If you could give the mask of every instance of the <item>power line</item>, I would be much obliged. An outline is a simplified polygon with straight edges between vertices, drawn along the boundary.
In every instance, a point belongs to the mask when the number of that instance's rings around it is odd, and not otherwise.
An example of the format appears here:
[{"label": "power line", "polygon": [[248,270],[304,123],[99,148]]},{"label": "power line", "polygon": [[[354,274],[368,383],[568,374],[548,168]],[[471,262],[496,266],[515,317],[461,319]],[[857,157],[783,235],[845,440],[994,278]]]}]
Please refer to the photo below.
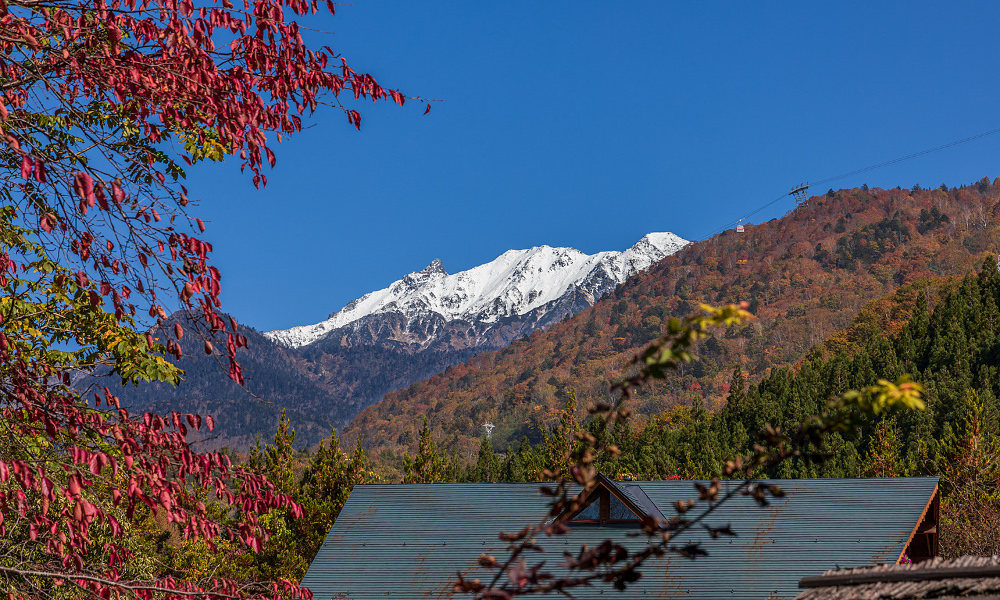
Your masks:
[{"label": "power line", "polygon": [[[811,185],[820,185],[900,163],[909,160],[983,138],[1000,132],[1000,128],[997,128],[958,140],[887,161],[882,162],[835,176],[814,181]],[[724,226],[709,233],[705,238],[708,238],[716,234],[729,229],[757,214],[788,196],[792,195],[791,191],[780,196],[738,219],[731,221]]]}]

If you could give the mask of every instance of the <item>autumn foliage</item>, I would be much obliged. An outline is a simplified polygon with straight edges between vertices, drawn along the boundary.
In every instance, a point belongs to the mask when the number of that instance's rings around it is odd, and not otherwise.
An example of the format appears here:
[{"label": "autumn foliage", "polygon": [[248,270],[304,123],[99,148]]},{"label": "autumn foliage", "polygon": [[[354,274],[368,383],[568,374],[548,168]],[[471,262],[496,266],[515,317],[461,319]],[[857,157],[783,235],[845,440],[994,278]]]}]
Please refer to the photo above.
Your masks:
[{"label": "autumn foliage", "polygon": [[[212,430],[213,420],[183,413],[131,415],[104,386],[82,393],[72,386],[79,376],[99,368],[131,385],[148,381],[177,382],[181,374],[163,355],[182,356],[181,338],[204,337],[196,351],[216,356],[233,381],[244,383],[236,352],[246,341],[233,319],[220,316],[221,273],[209,263],[213,246],[204,236],[207,224],[185,211],[194,200],[182,184],[184,165],[236,156],[256,187],[267,183],[263,169],[277,160],[271,145],[300,130],[303,116],[326,104],[342,110],[351,126],[360,127],[361,114],[341,100],[389,100],[402,105],[405,96],[356,71],[330,49],[306,46],[297,19],[335,6],[300,0],[211,1],[177,0],[55,0],[40,2],[0,1],[0,267],[0,389],[0,585],[10,598],[61,597],[271,597],[308,595],[292,581],[266,582],[167,574],[138,533],[153,520],[174,537],[213,546],[223,541],[234,553],[260,551],[271,533],[260,519],[274,510],[298,516],[301,506],[265,476],[232,463],[226,454],[195,452],[185,439],[192,430]],[[182,307],[198,317],[191,327],[149,328],[165,321],[168,308]]]},{"label": "autumn foliage", "polygon": [[[901,327],[908,317],[906,304],[867,306],[904,285],[926,280],[928,289],[938,287],[928,277],[962,275],[978,267],[1000,238],[1000,182],[985,179],[974,185],[949,189],[922,190],[854,188],[812,198],[779,219],[748,226],[743,234],[731,230],[692,244],[625,283],[590,309],[501,351],[485,353],[393,394],[361,412],[344,434],[350,444],[359,439],[373,451],[413,451],[415,415],[428,414],[438,442],[463,453],[475,451],[484,421],[497,424],[493,438],[498,448],[514,447],[523,436],[539,442],[539,426],[552,427],[568,395],[575,390],[581,407],[603,399],[610,384],[630,375],[629,359],[663,332],[670,317],[689,315],[701,303],[747,302],[757,321],[698,342],[695,351],[698,360],[680,367],[674,376],[640,390],[631,407],[640,418],[703,400],[707,408],[719,410],[728,394],[733,368],[739,368],[754,382],[776,368],[794,364],[819,344],[818,352],[854,351],[862,340],[838,334],[864,309],[871,324],[890,330]],[[932,303],[937,292],[926,294]]]}]

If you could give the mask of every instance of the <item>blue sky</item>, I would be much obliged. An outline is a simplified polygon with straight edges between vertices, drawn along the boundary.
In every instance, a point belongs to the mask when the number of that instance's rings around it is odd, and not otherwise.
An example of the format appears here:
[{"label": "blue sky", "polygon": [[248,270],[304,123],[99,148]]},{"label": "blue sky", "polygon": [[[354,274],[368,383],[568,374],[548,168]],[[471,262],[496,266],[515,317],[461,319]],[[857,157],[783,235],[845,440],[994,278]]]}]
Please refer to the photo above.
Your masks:
[{"label": "blue sky", "polygon": [[[802,181],[815,181],[1000,127],[1000,73],[995,28],[1000,12],[998,3],[864,2],[812,3],[674,2],[402,2],[359,0],[338,8],[337,16],[303,20],[316,42],[342,53],[354,67],[407,94],[437,99],[426,117],[422,105],[362,104],[363,128],[356,132],[341,112],[321,110],[308,121],[309,129],[277,146],[278,163],[259,192],[234,164],[198,166],[190,174],[190,189],[202,202],[193,213],[206,219],[223,279],[223,308],[261,331],[318,322],[354,298],[384,286],[440,257],[450,273],[489,261],[508,249],[540,245],[571,246],[587,252],[627,248],[648,231],[670,231],[695,240],[768,202]],[[1000,134],[825,186],[832,187],[962,184],[1000,175]],[[782,215],[795,204],[789,197],[756,216],[756,222]]]}]

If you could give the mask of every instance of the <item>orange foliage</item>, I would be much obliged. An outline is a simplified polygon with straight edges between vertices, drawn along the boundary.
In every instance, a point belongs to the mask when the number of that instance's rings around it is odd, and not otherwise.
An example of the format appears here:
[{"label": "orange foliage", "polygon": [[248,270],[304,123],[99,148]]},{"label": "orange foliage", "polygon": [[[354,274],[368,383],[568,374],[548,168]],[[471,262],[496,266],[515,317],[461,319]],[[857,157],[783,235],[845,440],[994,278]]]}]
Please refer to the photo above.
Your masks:
[{"label": "orange foliage", "polygon": [[[673,379],[645,387],[630,407],[639,416],[654,415],[702,396],[707,407],[716,408],[724,403],[729,374],[736,365],[757,381],[773,368],[794,364],[812,348],[834,336],[816,351],[851,351],[858,337],[903,323],[922,285],[932,303],[938,292],[927,277],[961,275],[977,267],[988,253],[996,253],[1000,230],[1000,185],[981,184],[953,190],[849,189],[808,199],[779,220],[747,226],[744,234],[731,230],[693,244],[636,276],[584,312],[497,352],[486,352],[404,390],[387,395],[383,401],[364,410],[343,433],[347,446],[360,439],[367,448],[413,452],[422,414],[427,414],[437,442],[464,457],[477,449],[485,420],[496,424],[493,440],[499,450],[527,435],[538,440],[538,426],[550,427],[570,391],[575,389],[581,408],[606,397],[610,383],[628,375],[628,360],[658,335],[669,317],[687,315],[701,303],[713,304],[747,302],[759,320],[741,329],[731,330],[700,342],[695,363],[682,366]],[[864,307],[866,327],[844,331]],[[901,297],[868,304],[914,282]],[[948,219],[930,217],[931,209]]]}]

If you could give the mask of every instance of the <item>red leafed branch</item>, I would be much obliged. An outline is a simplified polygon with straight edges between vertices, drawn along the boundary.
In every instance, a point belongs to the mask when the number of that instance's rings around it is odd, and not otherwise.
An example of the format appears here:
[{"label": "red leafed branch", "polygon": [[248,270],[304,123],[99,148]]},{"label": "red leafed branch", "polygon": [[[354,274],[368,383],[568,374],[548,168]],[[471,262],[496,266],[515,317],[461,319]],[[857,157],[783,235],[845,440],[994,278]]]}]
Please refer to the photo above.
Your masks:
[{"label": "red leafed branch", "polygon": [[[256,552],[269,537],[258,517],[276,509],[298,514],[302,509],[264,477],[232,464],[225,454],[196,452],[186,441],[192,430],[213,428],[212,418],[177,413],[132,415],[104,387],[83,392],[73,386],[81,374],[106,372],[140,386],[144,380],[177,382],[181,373],[164,356],[182,357],[182,336],[203,337],[205,351],[228,364],[228,376],[242,386],[244,379],[236,351],[247,343],[234,320],[220,316],[221,273],[212,264],[206,223],[186,212],[193,206],[182,165],[237,156],[254,186],[267,185],[262,166],[277,164],[272,142],[300,131],[303,117],[325,104],[345,113],[351,125],[360,129],[358,102],[386,100],[403,106],[406,96],[353,69],[329,47],[313,48],[304,43],[298,21],[322,8],[309,0],[202,0],[0,0],[0,223],[0,582],[13,598],[71,597],[244,598],[305,597],[309,593],[290,582],[246,582],[165,574],[141,542],[140,527],[153,521],[185,540]],[[179,307],[195,317],[186,326],[166,327],[168,312]]]}]

